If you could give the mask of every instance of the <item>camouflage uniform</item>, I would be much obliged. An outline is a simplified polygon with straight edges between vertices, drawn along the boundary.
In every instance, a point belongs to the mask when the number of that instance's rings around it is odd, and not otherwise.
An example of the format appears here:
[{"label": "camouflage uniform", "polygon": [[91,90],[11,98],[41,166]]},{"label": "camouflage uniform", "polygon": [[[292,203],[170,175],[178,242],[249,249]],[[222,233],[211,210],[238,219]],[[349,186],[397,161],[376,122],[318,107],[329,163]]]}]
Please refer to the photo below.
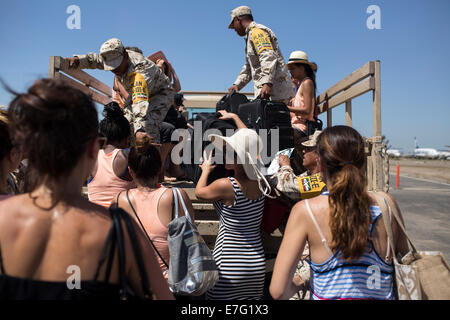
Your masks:
[{"label": "camouflage uniform", "polygon": [[[117,76],[118,80],[132,97],[132,104],[124,106],[124,112],[125,116],[129,121],[134,132],[143,129],[154,139],[156,143],[160,143],[160,126],[164,119],[168,110],[172,104],[174,92],[168,78],[161,70],[158,66],[138,52],[127,50],[129,60],[129,64],[127,72],[122,76]],[[104,69],[104,63],[101,55],[94,53],[89,53],[85,55],[77,55],[80,60],[79,68],[98,69]]]},{"label": "camouflage uniform", "polygon": [[246,62],[234,83],[240,90],[253,80],[254,84],[254,92],[256,97],[260,94],[263,84],[267,83],[272,84],[272,92],[271,99],[275,101],[287,101],[293,97],[294,93],[289,73],[284,61],[282,54],[278,45],[278,41],[274,33],[268,28],[252,21],[246,30]]}]

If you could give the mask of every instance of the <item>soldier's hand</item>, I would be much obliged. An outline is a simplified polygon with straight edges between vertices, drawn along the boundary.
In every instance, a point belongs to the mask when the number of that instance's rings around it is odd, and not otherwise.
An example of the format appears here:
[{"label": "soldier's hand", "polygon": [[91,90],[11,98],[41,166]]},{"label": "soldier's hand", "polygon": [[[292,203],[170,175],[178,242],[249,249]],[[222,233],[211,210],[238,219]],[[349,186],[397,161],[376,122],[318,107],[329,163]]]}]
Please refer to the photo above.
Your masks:
[{"label": "soldier's hand", "polygon": [[264,84],[261,90],[260,95],[262,99],[269,99],[271,95],[272,85],[270,84]]},{"label": "soldier's hand", "polygon": [[69,68],[77,68],[79,65],[80,61],[78,57],[72,57],[74,58],[69,58],[67,59],[69,63]]},{"label": "soldier's hand", "polygon": [[229,88],[228,89],[228,93],[231,94],[234,89],[236,91],[234,92],[239,92],[239,89],[237,85],[233,85]]},{"label": "soldier's hand", "polygon": [[290,166],[290,161],[289,157],[288,157],[285,155],[280,154],[278,157],[278,162],[280,167],[286,166]]}]

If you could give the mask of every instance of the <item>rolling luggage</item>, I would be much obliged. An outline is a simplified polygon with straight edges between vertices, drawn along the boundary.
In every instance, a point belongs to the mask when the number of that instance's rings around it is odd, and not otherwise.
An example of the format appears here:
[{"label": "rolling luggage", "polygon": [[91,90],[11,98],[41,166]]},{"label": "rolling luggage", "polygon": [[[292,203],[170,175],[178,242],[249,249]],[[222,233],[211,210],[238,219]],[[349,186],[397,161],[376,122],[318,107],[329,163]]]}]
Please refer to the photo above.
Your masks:
[{"label": "rolling luggage", "polygon": [[237,114],[238,112],[239,105],[246,103],[249,101],[247,97],[244,94],[238,93],[233,90],[233,92],[222,97],[222,99],[217,102],[216,107],[216,112],[220,110],[225,110],[229,112]]},{"label": "rolling luggage", "polygon": [[270,129],[279,129],[279,146],[277,151],[289,148],[294,147],[293,132],[289,110],[285,104],[281,102],[275,102],[263,99],[255,99],[254,101],[239,105],[238,114],[240,118],[248,128],[255,129],[258,133],[262,129],[268,129],[267,144],[269,151],[271,146],[271,133]]}]

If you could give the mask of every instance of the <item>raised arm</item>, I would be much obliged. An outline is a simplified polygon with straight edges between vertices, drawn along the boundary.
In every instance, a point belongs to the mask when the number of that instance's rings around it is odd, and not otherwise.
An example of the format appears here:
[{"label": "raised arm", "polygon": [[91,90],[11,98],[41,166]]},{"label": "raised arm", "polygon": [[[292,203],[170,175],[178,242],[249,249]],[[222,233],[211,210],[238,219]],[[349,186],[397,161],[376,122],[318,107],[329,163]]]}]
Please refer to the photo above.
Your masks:
[{"label": "raised arm", "polygon": [[94,53],[89,53],[85,55],[75,55],[71,58],[67,58],[69,62],[69,66],[70,68],[91,69],[99,69],[104,70],[104,66],[102,57],[98,54]]},{"label": "raised arm", "polygon": [[228,112],[225,110],[220,110],[218,111],[222,116],[218,119],[224,120],[228,120],[230,119],[234,121],[238,129],[247,128],[245,124],[242,121],[237,114],[232,113]]},{"label": "raised arm", "polygon": [[195,189],[195,193],[196,197],[200,199],[212,201],[221,200],[230,200],[234,199],[234,190],[231,184],[227,178],[218,179],[209,185],[207,185],[207,180],[209,175],[216,166],[211,164],[212,150],[208,159],[205,153],[203,154],[204,162],[200,165],[199,165],[202,170],[202,173]]}]

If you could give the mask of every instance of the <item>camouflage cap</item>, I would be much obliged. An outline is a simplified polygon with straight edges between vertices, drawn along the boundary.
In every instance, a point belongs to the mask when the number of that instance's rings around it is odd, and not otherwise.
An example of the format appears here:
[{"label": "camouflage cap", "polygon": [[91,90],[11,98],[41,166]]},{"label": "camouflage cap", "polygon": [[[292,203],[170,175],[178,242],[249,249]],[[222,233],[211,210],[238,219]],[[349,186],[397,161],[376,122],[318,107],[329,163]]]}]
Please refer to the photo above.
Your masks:
[{"label": "camouflage cap", "polygon": [[231,11],[231,20],[228,27],[229,29],[233,29],[233,22],[234,18],[245,15],[252,15],[251,9],[247,6],[239,6]]},{"label": "camouflage cap", "polygon": [[121,41],[116,38],[112,38],[103,43],[100,49],[100,54],[103,59],[104,70],[113,70],[117,68],[122,62],[125,50],[123,45]]},{"label": "camouflage cap", "polygon": [[317,139],[320,134],[323,131],[317,130],[316,130],[313,135],[310,135],[307,141],[303,142],[302,143],[303,146],[308,147],[315,147],[317,144]]}]

